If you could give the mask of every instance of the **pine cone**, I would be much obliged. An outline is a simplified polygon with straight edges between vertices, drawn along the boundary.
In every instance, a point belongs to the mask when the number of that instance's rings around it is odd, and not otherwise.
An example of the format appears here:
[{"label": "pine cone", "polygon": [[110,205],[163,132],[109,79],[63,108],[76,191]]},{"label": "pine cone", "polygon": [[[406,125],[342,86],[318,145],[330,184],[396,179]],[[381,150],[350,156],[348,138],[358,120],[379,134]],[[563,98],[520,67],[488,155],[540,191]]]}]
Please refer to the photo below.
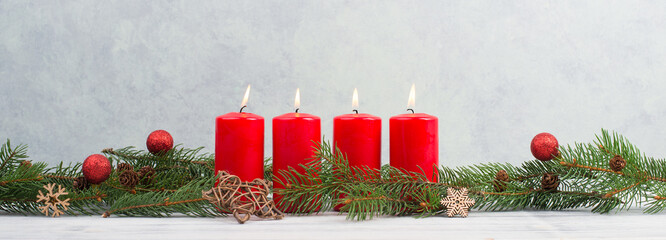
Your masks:
[{"label": "pine cone", "polygon": [[139,171],[139,177],[144,185],[146,185],[150,184],[153,180],[154,176],[156,172],[151,166],[143,166]]},{"label": "pine cone", "polygon": [[621,171],[625,168],[626,164],[626,160],[624,159],[619,155],[615,155],[614,157],[610,159],[609,163],[610,167],[612,170],[617,172]]},{"label": "pine cone", "polygon": [[134,171],[134,167],[131,165],[127,163],[119,163],[117,166],[117,172],[121,173],[126,170]]},{"label": "pine cone", "polygon": [[509,178],[507,173],[505,170],[502,170],[498,171],[493,182],[493,186],[496,192],[502,192],[506,190],[506,189],[507,184],[505,183],[509,181]]},{"label": "pine cone", "polygon": [[559,185],[559,178],[557,175],[549,173],[544,173],[541,183],[542,187],[542,189],[547,191],[556,190]]},{"label": "pine cone", "polygon": [[137,185],[139,181],[139,179],[138,175],[135,171],[125,170],[119,175],[119,181],[121,185],[131,188]]},{"label": "pine cone", "polygon": [[73,187],[78,190],[82,191],[88,189],[90,186],[89,182],[86,180],[84,176],[80,176],[82,177],[78,177],[73,180]]}]

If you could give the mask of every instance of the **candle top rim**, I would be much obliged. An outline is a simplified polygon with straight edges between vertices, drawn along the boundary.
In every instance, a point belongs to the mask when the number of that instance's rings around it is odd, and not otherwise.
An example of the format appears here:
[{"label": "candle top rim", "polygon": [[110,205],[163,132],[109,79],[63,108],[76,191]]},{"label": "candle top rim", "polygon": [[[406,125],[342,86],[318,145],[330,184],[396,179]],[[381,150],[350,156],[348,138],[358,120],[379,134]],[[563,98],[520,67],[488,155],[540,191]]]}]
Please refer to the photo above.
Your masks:
[{"label": "candle top rim", "polygon": [[314,119],[318,120],[321,119],[321,118],[315,115],[304,113],[298,112],[300,113],[290,112],[292,113],[287,113],[274,117],[273,119],[283,120],[294,119]]},{"label": "candle top rim", "polygon": [[334,119],[349,120],[354,119],[358,119],[377,120],[381,120],[381,118],[380,117],[365,113],[357,113],[359,114],[353,113],[349,113],[351,114],[345,114],[334,117]]},{"label": "candle top rim", "polygon": [[256,119],[265,119],[261,116],[253,113],[245,112],[240,113],[238,112],[231,112],[224,114],[217,117],[217,118],[222,119],[251,119],[249,120]]},{"label": "candle top rim", "polygon": [[414,119],[418,119],[431,120],[431,119],[435,120],[439,119],[435,116],[423,113],[405,113],[407,114],[402,114],[396,115],[390,118],[392,120],[396,119],[395,120]]}]

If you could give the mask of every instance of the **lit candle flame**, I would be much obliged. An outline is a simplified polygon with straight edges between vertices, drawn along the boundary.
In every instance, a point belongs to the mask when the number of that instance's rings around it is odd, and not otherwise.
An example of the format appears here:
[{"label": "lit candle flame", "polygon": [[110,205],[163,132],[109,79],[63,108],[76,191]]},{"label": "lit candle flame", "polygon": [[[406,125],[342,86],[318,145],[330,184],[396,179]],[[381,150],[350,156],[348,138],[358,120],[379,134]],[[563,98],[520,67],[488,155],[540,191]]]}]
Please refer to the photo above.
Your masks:
[{"label": "lit candle flame", "polygon": [[247,89],[244,95],[243,102],[242,100],[241,107],[247,106],[246,105],[248,101],[251,85],[248,85]]},{"label": "lit candle flame", "polygon": [[416,85],[412,84],[409,96],[408,103],[408,108],[414,108],[415,106],[415,86]]},{"label": "lit candle flame", "polygon": [[300,90],[298,87],[296,93],[295,98],[294,107],[296,110],[297,112],[300,107]]},{"label": "lit candle flame", "polygon": [[356,88],[354,88],[352,102],[352,109],[357,110],[359,106],[358,99],[358,93]]}]

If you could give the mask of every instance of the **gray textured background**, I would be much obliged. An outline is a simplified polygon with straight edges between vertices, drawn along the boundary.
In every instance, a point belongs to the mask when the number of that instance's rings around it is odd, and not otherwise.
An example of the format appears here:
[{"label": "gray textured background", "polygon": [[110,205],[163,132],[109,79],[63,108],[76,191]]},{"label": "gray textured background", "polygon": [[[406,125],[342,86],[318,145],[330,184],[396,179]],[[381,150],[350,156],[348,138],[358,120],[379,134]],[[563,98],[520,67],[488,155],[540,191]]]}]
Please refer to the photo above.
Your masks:
[{"label": "gray textured background", "polygon": [[529,143],[535,134],[545,131],[553,133],[563,143],[591,140],[602,127],[622,132],[649,155],[665,156],[663,120],[666,116],[664,91],[666,72],[666,1],[660,1],[327,1],[14,1],[0,0],[0,137],[29,144],[31,157],[42,162],[79,161],[105,147],[137,146],[144,148],[147,135],[155,129],[167,129],[177,142],[189,147],[204,146],[214,151],[214,117],[232,111],[237,111],[247,83],[253,86],[248,110],[266,117],[266,155],[271,156],[270,118],[291,111],[296,87],[301,87],[302,111],[322,116],[322,133],[331,138],[333,116],[349,112],[353,87],[359,88],[361,111],[383,117],[383,162],[388,163],[388,117],[405,111],[410,84],[416,83],[416,110],[440,117],[440,163],[451,166],[490,161],[518,163],[531,158]]}]

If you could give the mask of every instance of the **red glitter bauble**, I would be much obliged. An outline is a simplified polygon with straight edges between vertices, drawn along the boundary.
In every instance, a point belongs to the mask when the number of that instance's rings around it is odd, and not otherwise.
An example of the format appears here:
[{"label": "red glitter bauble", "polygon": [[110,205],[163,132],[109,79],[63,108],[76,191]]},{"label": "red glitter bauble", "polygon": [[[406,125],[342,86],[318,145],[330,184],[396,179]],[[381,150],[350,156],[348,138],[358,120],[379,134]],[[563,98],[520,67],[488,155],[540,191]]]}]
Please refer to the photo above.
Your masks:
[{"label": "red glitter bauble", "polygon": [[153,154],[156,155],[163,153],[173,148],[173,139],[171,135],[167,131],[163,130],[156,130],[151,133],[148,137],[146,142],[148,151]]},{"label": "red glitter bauble", "polygon": [[558,147],[559,147],[557,139],[553,135],[549,133],[544,132],[536,135],[532,140],[531,145],[531,151],[534,157],[542,161],[547,161],[551,160],[555,156],[559,155]]},{"label": "red glitter bauble", "polygon": [[109,160],[104,156],[100,154],[93,154],[86,158],[82,166],[82,171],[85,178],[88,182],[94,184],[98,184],[103,182],[108,179],[112,170],[111,164]]}]

